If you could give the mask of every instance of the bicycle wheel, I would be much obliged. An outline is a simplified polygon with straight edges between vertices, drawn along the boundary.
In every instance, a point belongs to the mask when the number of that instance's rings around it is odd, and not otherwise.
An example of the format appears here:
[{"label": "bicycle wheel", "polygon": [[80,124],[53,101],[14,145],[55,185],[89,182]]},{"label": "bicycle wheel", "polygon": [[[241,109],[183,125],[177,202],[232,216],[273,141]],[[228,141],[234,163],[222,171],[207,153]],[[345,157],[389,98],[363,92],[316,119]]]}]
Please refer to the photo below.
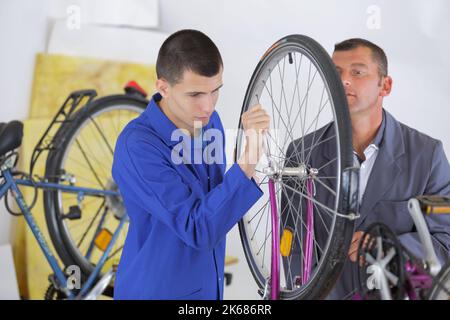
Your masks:
[{"label": "bicycle wheel", "polygon": [[430,293],[427,300],[450,300],[450,261],[448,261],[442,268],[434,280]]},{"label": "bicycle wheel", "polygon": [[[350,121],[345,93],[339,76],[332,61],[324,49],[314,39],[301,35],[290,35],[278,41],[263,55],[252,76],[245,97],[241,114],[257,103],[261,104],[271,116],[271,127],[266,137],[267,156],[263,156],[256,168],[256,178],[264,195],[239,222],[239,229],[245,255],[257,285],[262,290],[270,277],[272,248],[267,242],[272,233],[270,222],[270,202],[268,190],[268,179],[274,180],[276,193],[276,205],[278,209],[280,242],[280,299],[318,299],[326,296],[339,276],[352,236],[353,222],[347,218],[350,211],[350,200],[353,205],[358,192],[344,184],[344,172],[353,165]],[[236,147],[235,160],[243,153],[245,139],[243,132],[239,130]]]},{"label": "bicycle wheel", "polygon": [[[60,131],[56,134],[55,139],[60,142],[60,147],[50,152],[47,159],[45,175],[48,181],[65,185],[73,185],[78,187],[118,191],[117,187],[112,178],[111,172],[114,148],[118,136],[127,123],[141,114],[148,102],[144,99],[129,95],[114,95],[98,99],[80,109]],[[113,196],[91,196],[86,194],[78,207],[79,202],[78,195],[60,190],[46,190],[44,194],[44,204],[46,220],[50,236],[58,254],[65,265],[77,264],[84,275],[89,275],[97,264],[111,238],[118,226],[121,218],[126,214],[121,197]],[[122,248],[127,232],[128,224],[127,222],[118,237],[101,271],[107,270],[112,264],[117,264],[120,258]]]}]

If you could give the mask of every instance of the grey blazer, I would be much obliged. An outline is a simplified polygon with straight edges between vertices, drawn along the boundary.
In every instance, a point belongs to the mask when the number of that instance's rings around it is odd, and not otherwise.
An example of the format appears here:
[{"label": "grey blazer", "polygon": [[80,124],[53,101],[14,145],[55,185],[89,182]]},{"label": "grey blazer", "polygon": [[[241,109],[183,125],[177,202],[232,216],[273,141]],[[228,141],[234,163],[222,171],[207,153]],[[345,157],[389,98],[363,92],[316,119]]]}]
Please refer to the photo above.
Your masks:
[{"label": "grey blazer", "polygon": [[[443,149],[442,143],[401,123],[385,110],[385,129],[376,160],[372,169],[360,206],[360,218],[356,220],[354,231],[364,230],[373,222],[381,222],[389,226],[397,235],[403,245],[419,258],[423,256],[421,244],[407,208],[407,200],[418,195],[441,195],[450,196],[450,166]],[[308,162],[312,167],[321,168],[319,175],[323,184],[315,183],[316,194],[315,198],[331,207],[335,201],[334,196],[325,188],[328,186],[334,189],[336,181],[336,161],[331,161],[337,156],[334,139],[329,139],[335,134],[334,126],[329,124],[306,136],[303,143],[307,147],[318,141],[324,141],[311,151]],[[438,258],[442,261],[449,258],[450,246],[450,215],[426,216],[427,222]],[[328,299],[344,299],[351,298],[358,284],[357,265],[348,259],[334,288],[329,295]],[[304,215],[306,209],[302,200],[288,189],[284,194],[293,197],[288,206],[282,196],[282,225],[305,230],[301,219],[293,218],[300,214]],[[331,223],[331,217],[321,207],[315,206],[315,238],[320,247],[325,245],[323,232]],[[288,165],[295,165],[303,157],[296,151],[301,139],[291,142],[287,151]],[[305,188],[292,180],[286,184],[298,188]],[[315,256],[320,256],[320,249],[314,252]],[[299,250],[294,250],[292,254],[300,254]],[[291,266],[291,268],[300,268],[300,266]]]}]

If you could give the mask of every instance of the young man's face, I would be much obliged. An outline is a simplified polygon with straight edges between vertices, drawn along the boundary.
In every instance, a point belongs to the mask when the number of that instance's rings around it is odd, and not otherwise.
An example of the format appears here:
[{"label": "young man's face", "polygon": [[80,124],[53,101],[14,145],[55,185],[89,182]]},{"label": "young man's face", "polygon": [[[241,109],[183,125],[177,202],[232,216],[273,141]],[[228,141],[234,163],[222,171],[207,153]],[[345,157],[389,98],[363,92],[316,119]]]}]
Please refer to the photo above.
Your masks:
[{"label": "young man's face", "polygon": [[171,116],[176,123],[177,127],[187,129],[192,133],[195,121],[201,124],[202,127],[207,124],[215,108],[219,95],[219,90],[222,86],[222,75],[223,71],[222,68],[217,75],[210,77],[202,76],[189,70],[185,71],[181,80],[177,83],[172,85],[165,81],[159,83],[160,91],[167,103],[167,108]]},{"label": "young man's face", "polygon": [[390,77],[381,77],[379,73],[378,65],[373,59],[371,49],[364,47],[360,47],[346,51],[335,51],[331,57],[341,77],[347,98],[349,107],[350,115],[355,115],[370,112],[370,108],[381,107],[382,98],[390,93],[392,81]]}]

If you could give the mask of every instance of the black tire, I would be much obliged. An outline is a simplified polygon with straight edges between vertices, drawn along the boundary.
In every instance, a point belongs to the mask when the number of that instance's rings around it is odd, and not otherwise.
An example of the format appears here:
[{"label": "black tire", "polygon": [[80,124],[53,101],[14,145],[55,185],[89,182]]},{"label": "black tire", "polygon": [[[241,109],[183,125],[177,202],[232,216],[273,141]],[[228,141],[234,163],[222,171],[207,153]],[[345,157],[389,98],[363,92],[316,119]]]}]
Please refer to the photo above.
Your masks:
[{"label": "black tire", "polygon": [[[60,128],[54,138],[58,143],[58,148],[49,152],[46,163],[45,175],[49,182],[57,183],[61,183],[62,163],[70,143],[81,127],[89,121],[90,117],[107,112],[119,106],[129,106],[140,113],[145,109],[148,103],[145,99],[129,95],[112,95],[93,100],[90,104],[86,105],[81,108],[73,115],[68,123]],[[72,265],[78,265],[84,275],[89,275],[94,268],[95,264],[84,257],[78,249],[77,245],[72,239],[70,233],[64,224],[62,217],[65,214],[60,210],[63,206],[59,197],[59,191],[53,190],[45,190],[43,194],[44,198],[44,205],[46,221],[49,233],[54,247],[65,266]],[[111,141],[111,145],[115,145],[115,141]]]},{"label": "black tire", "polygon": [[[340,146],[340,165],[339,169],[342,175],[344,170],[353,166],[352,145],[351,126],[346,96],[339,76],[332,61],[326,51],[314,40],[304,35],[290,35],[279,40],[264,54],[255,69],[246,92],[241,114],[248,110],[256,102],[255,93],[259,90],[264,91],[260,80],[265,72],[272,72],[269,66],[272,58],[276,60],[276,56],[292,49],[292,52],[299,51],[311,61],[315,68],[321,72],[322,79],[329,89],[329,97],[334,107],[335,117],[335,124],[338,129],[337,133]],[[345,218],[339,217],[335,219],[334,226],[328,248],[322,256],[322,263],[317,269],[307,283],[297,290],[280,291],[280,299],[321,299],[326,297],[334,285],[342,270],[353,232],[354,222]],[[259,288],[263,290],[266,280],[258,266],[251,250],[244,219],[239,222],[239,230],[245,255],[253,276]],[[336,200],[338,212],[345,215],[349,214],[354,201],[355,190],[351,191],[348,185],[341,179],[341,190]],[[237,142],[235,156],[235,162],[238,157],[239,141]],[[292,53],[287,53],[291,65]],[[242,124],[240,119],[238,128],[242,129]]]}]

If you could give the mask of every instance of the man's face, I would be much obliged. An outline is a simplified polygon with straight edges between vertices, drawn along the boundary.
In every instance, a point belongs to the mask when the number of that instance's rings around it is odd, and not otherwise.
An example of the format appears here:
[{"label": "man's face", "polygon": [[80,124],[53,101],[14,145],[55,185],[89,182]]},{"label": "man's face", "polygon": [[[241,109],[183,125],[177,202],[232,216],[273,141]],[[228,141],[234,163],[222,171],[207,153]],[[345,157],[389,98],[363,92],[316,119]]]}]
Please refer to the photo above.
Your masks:
[{"label": "man's face", "polygon": [[207,124],[215,108],[219,95],[219,90],[222,86],[222,76],[223,70],[221,69],[217,75],[210,77],[205,77],[188,70],[185,71],[181,80],[177,83],[172,85],[166,82],[164,88],[165,91],[163,95],[166,100],[169,111],[171,115],[177,123],[174,123],[179,127],[185,128],[192,132],[194,127],[194,122],[197,122],[197,128],[200,121],[202,127]]},{"label": "man's face", "polygon": [[346,51],[335,51],[331,57],[341,77],[344,87],[348,102],[350,114],[353,115],[367,113],[370,109],[381,105],[383,97],[389,94],[390,90],[391,81],[390,77],[381,77],[379,73],[378,64],[373,60],[371,50],[366,47],[360,47]]}]

